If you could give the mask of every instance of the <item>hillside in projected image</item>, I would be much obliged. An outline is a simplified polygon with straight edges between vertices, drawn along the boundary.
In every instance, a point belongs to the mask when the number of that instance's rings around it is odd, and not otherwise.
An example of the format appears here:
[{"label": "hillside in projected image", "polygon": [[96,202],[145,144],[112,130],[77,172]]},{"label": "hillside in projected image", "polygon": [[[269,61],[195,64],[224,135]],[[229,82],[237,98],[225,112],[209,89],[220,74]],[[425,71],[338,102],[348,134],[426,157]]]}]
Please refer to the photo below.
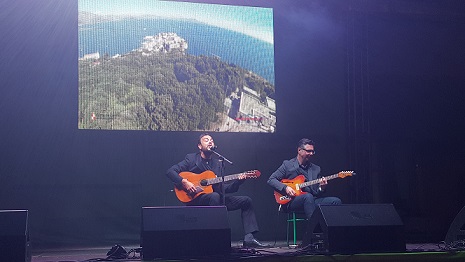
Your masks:
[{"label": "hillside in projected image", "polygon": [[273,32],[273,13],[271,8],[205,4],[181,2],[132,0],[101,1],[79,0],[79,60],[79,105],[78,128],[84,129],[176,131],[260,132],[276,132],[276,117]]}]

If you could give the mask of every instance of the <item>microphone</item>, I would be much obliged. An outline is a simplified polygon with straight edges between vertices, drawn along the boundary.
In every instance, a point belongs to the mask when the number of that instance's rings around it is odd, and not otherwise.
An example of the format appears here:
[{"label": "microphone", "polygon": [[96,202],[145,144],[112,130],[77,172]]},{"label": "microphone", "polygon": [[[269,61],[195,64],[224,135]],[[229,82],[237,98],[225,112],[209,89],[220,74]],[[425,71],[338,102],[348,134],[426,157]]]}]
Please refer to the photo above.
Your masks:
[{"label": "microphone", "polygon": [[215,146],[210,147],[209,150],[210,151],[214,151],[219,147],[215,145]]}]

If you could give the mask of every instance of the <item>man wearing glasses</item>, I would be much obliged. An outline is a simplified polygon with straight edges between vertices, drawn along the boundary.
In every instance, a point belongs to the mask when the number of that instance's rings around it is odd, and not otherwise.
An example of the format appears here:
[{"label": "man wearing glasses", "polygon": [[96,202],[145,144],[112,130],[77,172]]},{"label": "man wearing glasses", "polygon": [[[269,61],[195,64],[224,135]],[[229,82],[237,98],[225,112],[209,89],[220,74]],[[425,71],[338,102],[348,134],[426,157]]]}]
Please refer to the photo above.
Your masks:
[{"label": "man wearing glasses", "polygon": [[309,219],[318,205],[323,204],[332,204],[337,205],[341,204],[341,200],[336,197],[323,197],[322,194],[325,190],[327,183],[326,178],[321,178],[321,182],[301,188],[295,188],[293,182],[302,179],[309,181],[320,179],[320,167],[311,162],[311,157],[315,154],[314,141],[304,138],[299,141],[297,149],[297,156],[289,160],[285,160],[282,164],[269,178],[267,182],[282,197],[278,203],[283,204],[284,210],[291,211],[304,211],[307,218]]}]

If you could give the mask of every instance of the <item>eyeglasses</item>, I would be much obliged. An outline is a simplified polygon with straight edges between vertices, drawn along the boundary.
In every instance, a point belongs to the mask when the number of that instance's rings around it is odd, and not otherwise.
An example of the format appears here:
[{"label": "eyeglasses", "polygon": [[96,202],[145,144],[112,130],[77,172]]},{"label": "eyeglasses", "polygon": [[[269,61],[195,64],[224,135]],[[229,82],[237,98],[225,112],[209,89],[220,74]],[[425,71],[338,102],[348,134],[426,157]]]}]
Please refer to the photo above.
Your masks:
[{"label": "eyeglasses", "polygon": [[309,149],[311,150],[303,149],[305,148],[300,148],[300,149],[305,151],[310,154],[314,155],[315,154],[315,150]]}]

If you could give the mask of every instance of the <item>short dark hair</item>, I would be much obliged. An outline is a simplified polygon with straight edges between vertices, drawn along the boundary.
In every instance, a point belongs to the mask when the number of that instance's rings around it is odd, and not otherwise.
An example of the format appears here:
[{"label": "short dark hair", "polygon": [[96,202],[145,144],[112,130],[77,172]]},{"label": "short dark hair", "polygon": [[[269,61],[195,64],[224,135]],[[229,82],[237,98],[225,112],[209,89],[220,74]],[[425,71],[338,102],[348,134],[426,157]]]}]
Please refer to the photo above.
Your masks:
[{"label": "short dark hair", "polygon": [[212,136],[208,133],[204,133],[200,134],[200,136],[198,138],[198,144],[202,144],[201,143],[202,136],[203,137],[208,135],[209,136]]},{"label": "short dark hair", "polygon": [[298,144],[298,148],[304,148],[304,146],[308,144],[309,145],[313,145],[313,146],[315,145],[314,141],[306,138],[302,138],[304,139],[299,140]]}]

